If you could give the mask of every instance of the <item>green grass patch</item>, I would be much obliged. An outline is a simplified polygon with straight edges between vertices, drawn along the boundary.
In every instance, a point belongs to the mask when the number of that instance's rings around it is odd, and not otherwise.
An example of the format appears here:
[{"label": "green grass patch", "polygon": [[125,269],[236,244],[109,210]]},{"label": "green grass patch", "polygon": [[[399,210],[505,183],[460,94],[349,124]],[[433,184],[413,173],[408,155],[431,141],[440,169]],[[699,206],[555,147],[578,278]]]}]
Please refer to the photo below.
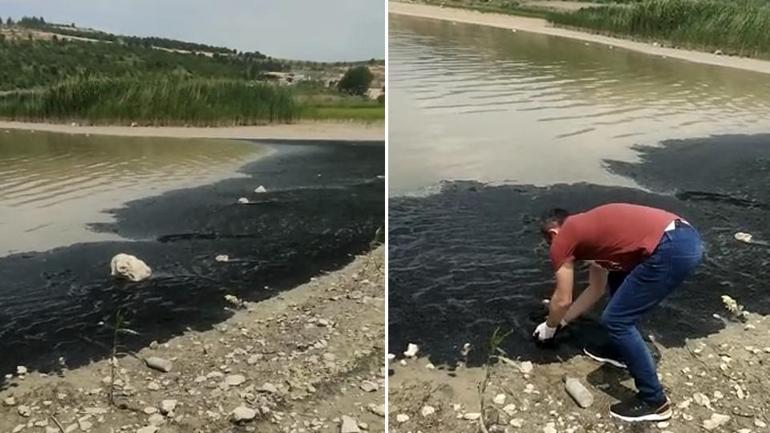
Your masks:
[{"label": "green grass patch", "polygon": [[658,41],[670,45],[709,51],[721,50],[725,54],[762,58],[770,58],[770,6],[767,1],[751,0],[644,0],[626,5],[610,5],[583,9],[573,12],[549,12],[546,19],[558,25],[587,29],[611,35]]},{"label": "green grass patch", "polygon": [[488,13],[495,13],[540,18],[545,18],[546,14],[546,9],[526,7],[517,1],[503,0],[491,0],[487,1],[479,0],[422,0],[421,3],[437,6],[442,6],[467,9]]},{"label": "green grass patch", "polygon": [[248,125],[279,122],[290,122],[298,118],[302,108],[289,88],[243,80],[213,79],[186,79],[163,77],[116,78],[80,77],[66,80],[56,85],[37,92],[16,93],[0,96],[0,116],[9,119],[32,121],[75,121],[94,124],[125,124],[135,122],[145,125],[193,125],[197,126],[232,125]]}]

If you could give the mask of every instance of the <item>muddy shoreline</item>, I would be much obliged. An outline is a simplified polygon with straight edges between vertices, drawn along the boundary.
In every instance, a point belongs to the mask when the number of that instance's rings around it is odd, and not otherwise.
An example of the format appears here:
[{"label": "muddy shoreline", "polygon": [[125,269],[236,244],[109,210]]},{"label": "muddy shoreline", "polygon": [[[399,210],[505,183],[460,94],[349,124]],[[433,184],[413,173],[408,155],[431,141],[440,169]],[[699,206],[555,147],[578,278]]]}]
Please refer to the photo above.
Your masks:
[{"label": "muddy shoreline", "polygon": [[[384,157],[383,142],[301,141],[260,141],[271,148],[271,155],[243,167],[237,177],[201,187],[174,191],[135,201],[113,211],[115,223],[94,225],[93,230],[113,232],[132,241],[82,243],[41,253],[24,253],[0,258],[0,280],[4,281],[0,296],[0,351],[14,354],[0,359],[0,372],[14,372],[17,365],[26,365],[31,371],[52,372],[74,368],[105,357],[115,313],[120,310],[139,335],[127,341],[129,350],[137,350],[153,341],[163,342],[188,330],[205,331],[231,315],[225,309],[224,294],[231,294],[250,302],[270,298],[325,271],[335,270],[350,262],[353,256],[369,249],[377,228],[384,226]],[[153,267],[154,275],[150,281],[132,284],[109,279],[109,259],[119,251],[137,255]],[[222,264],[213,259],[220,254],[228,254],[234,261]],[[239,197],[249,197],[251,205],[235,205]],[[268,193],[253,193],[257,185],[266,185]]]},{"label": "muddy shoreline", "polygon": [[483,13],[479,11],[394,1],[390,1],[388,7],[388,13],[432,19],[451,21],[545,34],[559,37],[563,37],[625,49],[697,63],[748,70],[765,73],[770,73],[770,61],[738,57],[722,56],[710,53],[656,46],[652,44],[557,27],[553,27],[544,19],[492,13]]},{"label": "muddy shoreline", "polygon": [[354,141],[377,140],[381,141],[385,135],[384,122],[365,123],[361,122],[303,122],[295,124],[287,124],[256,126],[218,127],[165,127],[91,126],[66,124],[25,122],[0,120],[0,129],[15,129],[54,132],[72,134],[147,137],[243,139],[278,140],[346,140]]}]

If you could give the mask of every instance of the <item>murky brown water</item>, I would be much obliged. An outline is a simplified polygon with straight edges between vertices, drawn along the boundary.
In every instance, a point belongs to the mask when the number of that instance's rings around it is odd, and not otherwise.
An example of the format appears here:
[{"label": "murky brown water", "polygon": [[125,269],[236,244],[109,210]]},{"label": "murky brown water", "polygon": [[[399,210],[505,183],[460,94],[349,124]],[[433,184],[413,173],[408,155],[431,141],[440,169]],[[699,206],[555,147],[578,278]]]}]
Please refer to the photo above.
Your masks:
[{"label": "murky brown water", "polygon": [[236,170],[246,162],[255,159],[263,150],[253,143],[221,140],[171,139],[72,135],[22,131],[0,131],[0,256],[14,252],[40,250],[85,241],[111,239],[110,235],[102,233],[96,234],[87,229],[87,223],[110,222],[110,216],[103,211],[118,207],[131,200],[158,194],[173,189],[202,185],[227,176],[234,176]]},{"label": "murky brown water", "polygon": [[679,61],[560,38],[479,26],[391,15],[389,65],[389,182],[391,196],[424,192],[445,179],[471,179],[494,183],[503,182],[545,184],[582,181],[613,185],[632,185],[632,181],[606,172],[602,162],[605,158],[633,161],[637,154],[629,148],[635,144],[652,145],[665,139],[702,137],[713,134],[750,133],[770,131],[770,76]]}]

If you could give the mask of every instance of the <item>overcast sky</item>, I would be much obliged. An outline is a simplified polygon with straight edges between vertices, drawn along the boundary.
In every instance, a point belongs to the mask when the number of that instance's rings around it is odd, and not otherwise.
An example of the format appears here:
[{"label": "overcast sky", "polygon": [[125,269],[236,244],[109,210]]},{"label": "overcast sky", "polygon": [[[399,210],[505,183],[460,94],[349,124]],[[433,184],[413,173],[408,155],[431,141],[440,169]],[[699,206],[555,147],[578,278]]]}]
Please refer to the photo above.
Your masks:
[{"label": "overcast sky", "polygon": [[243,51],[258,51],[271,56],[281,58],[323,61],[360,60],[372,58],[384,59],[385,33],[385,0],[65,0],[0,0],[0,17],[42,16],[52,22],[75,23],[81,26],[96,28],[114,33],[143,36],[158,36],[233,48]]}]

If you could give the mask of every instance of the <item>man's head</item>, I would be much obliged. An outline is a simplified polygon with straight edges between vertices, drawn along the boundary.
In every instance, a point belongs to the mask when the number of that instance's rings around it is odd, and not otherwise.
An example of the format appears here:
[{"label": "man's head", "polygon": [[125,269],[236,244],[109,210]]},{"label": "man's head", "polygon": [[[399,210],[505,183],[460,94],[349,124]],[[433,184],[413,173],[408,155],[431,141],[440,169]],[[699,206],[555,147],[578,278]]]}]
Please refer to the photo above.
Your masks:
[{"label": "man's head", "polygon": [[569,216],[569,211],[559,208],[552,208],[547,211],[541,216],[540,225],[541,232],[550,245],[554,238],[558,234],[561,227]]}]

